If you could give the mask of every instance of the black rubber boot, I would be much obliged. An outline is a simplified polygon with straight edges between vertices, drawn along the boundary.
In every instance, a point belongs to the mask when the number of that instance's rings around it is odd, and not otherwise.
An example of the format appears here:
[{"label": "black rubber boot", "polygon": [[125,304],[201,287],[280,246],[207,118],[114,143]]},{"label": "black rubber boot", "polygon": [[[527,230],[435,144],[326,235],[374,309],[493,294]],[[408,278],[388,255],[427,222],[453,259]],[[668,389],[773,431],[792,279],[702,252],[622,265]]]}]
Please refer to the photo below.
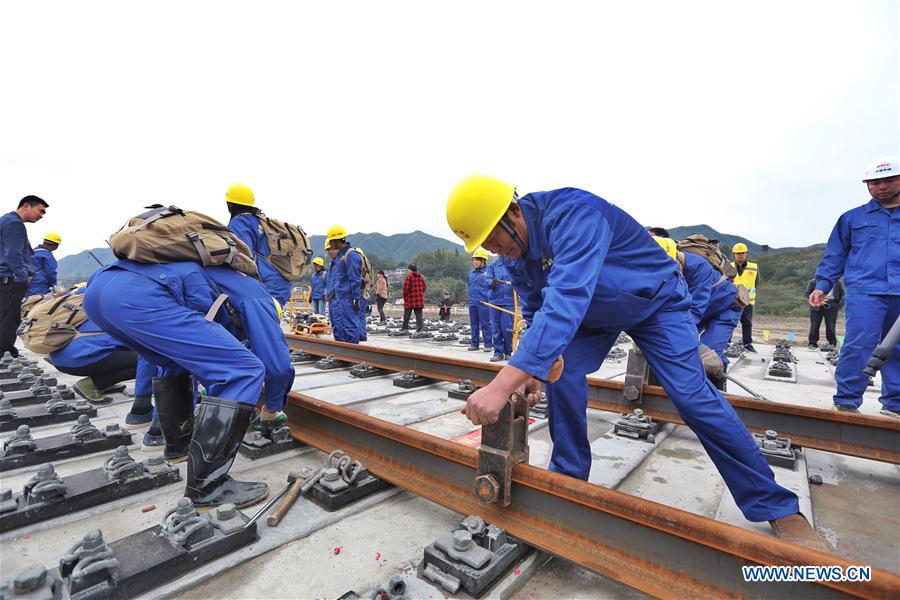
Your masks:
[{"label": "black rubber boot", "polygon": [[164,457],[167,461],[175,463],[182,462],[187,458],[190,447],[190,441],[194,430],[193,387],[192,377],[188,374],[165,377],[154,377],[152,382],[153,392],[159,423],[166,441]]},{"label": "black rubber boot", "polygon": [[185,496],[191,499],[196,507],[215,507],[229,502],[240,508],[252,505],[266,498],[268,494],[268,487],[265,483],[236,481],[227,475],[254,412],[254,406],[207,396],[201,403],[189,453]]}]

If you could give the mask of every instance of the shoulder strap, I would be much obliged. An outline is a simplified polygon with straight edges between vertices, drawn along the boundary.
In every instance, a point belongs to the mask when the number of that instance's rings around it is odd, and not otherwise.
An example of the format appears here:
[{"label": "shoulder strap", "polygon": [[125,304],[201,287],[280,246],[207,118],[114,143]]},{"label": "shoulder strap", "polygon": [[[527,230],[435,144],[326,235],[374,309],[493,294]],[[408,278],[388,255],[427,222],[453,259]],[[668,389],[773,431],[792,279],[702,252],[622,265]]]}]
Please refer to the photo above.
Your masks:
[{"label": "shoulder strap", "polygon": [[206,314],[204,318],[208,321],[212,321],[222,306],[228,299],[228,294],[220,293]]}]

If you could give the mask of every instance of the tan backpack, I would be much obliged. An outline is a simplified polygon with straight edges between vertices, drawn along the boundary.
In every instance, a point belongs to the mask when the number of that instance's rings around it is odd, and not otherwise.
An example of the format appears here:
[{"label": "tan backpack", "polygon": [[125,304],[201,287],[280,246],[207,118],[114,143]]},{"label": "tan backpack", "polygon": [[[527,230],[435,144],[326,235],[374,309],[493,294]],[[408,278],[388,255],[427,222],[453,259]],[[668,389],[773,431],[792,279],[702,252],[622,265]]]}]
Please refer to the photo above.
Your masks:
[{"label": "tan backpack", "polygon": [[228,266],[246,275],[257,277],[258,271],[250,250],[244,242],[226,226],[208,216],[192,211],[184,211],[174,206],[153,205],[148,211],[130,219],[124,227],[110,236],[108,242],[116,258],[133,260],[140,263],[163,264],[182,262],[195,262],[207,266]]},{"label": "tan backpack", "polygon": [[360,274],[362,281],[361,295],[366,298],[373,282],[373,270],[371,262],[360,248],[352,247],[344,255],[343,260],[346,266],[347,258],[350,252],[355,252],[359,254],[361,258],[361,265]]},{"label": "tan backpack", "polygon": [[103,332],[78,333],[77,328],[89,320],[83,309],[84,294],[70,294],[56,298],[50,297],[34,306],[19,326],[17,333],[22,340],[26,348],[36,353],[46,354],[63,348],[80,335],[96,335]]},{"label": "tan backpack", "polygon": [[304,230],[298,226],[267,217],[262,213],[258,213],[257,216],[262,229],[267,238],[270,254],[268,259],[271,264],[285,279],[292,280],[299,279],[305,272],[312,258],[312,251],[309,239]]},{"label": "tan backpack", "polygon": [[721,251],[718,240],[710,240],[701,234],[694,234],[683,240],[677,242],[677,250],[694,254],[702,257],[727,278],[732,281],[736,275],[736,270]]}]

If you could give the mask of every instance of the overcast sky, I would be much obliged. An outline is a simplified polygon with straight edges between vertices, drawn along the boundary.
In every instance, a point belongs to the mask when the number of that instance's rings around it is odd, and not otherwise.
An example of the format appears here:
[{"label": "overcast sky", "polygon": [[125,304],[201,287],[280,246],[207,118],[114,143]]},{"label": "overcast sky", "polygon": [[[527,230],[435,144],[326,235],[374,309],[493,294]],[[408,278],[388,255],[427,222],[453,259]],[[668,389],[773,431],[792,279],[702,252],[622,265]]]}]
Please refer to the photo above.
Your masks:
[{"label": "overcast sky", "polygon": [[866,164],[900,147],[898,2],[447,2],[121,2],[3,2],[0,11],[0,198],[11,210],[22,195],[38,194],[52,204],[44,221],[27,228],[33,244],[48,230],[64,236],[59,257],[99,245],[145,203],[173,203],[227,220],[223,196],[229,184],[240,181],[254,188],[258,206],[274,217],[296,222],[313,235],[338,222],[351,231],[407,232],[417,229],[451,239],[443,214],[447,193],[457,180],[475,171],[510,179],[523,192],[566,186],[583,187],[623,207],[643,223],[670,226],[702,223],[773,246],[804,245],[824,241],[840,212],[869,199],[860,179]]}]

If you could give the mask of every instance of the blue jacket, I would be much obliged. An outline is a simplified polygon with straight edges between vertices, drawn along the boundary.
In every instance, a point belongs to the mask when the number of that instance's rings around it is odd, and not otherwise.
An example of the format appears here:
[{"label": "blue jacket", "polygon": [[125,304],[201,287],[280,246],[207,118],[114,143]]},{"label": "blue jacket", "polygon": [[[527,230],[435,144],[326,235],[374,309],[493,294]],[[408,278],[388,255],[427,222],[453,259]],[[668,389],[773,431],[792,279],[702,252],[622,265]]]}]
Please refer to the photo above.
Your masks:
[{"label": "blue jacket", "polygon": [[496,260],[486,267],[486,278],[490,289],[488,300],[492,304],[506,308],[511,308],[514,306],[513,287],[510,283],[502,283],[511,281],[511,276],[508,270],[500,260]]},{"label": "blue jacket", "polygon": [[829,238],[825,252],[816,272],[816,289],[828,293],[843,274],[847,295],[855,293],[877,295],[900,295],[900,210],[890,211],[882,206],[873,198],[868,203],[845,212],[838,220]]},{"label": "blue jacket", "polygon": [[331,275],[325,277],[325,283],[324,281],[325,291],[325,300],[329,302],[333,300],[334,287],[336,268],[336,260],[331,260],[330,264],[330,268],[328,271]]},{"label": "blue jacket", "polygon": [[78,328],[79,333],[95,333],[95,335],[78,336],[61,349],[49,353],[48,357],[54,366],[76,368],[88,366],[101,360],[116,350],[128,350],[128,348],[101,330],[94,322],[89,319]]},{"label": "blue jacket", "polygon": [[546,377],[551,365],[572,340],[579,328],[598,330],[621,331],[639,324],[661,309],[688,309],[689,293],[675,262],[659,246],[640,224],[621,209],[588,192],[571,187],[558,190],[532,193],[521,198],[519,204],[527,222],[528,253],[520,259],[502,258],[512,277],[528,328],[509,363],[535,376]]},{"label": "blue jacket", "polygon": [[15,210],[0,216],[0,277],[14,277],[15,281],[22,282],[34,273],[33,252],[28,240],[24,223]]},{"label": "blue jacket", "polygon": [[321,270],[314,272],[311,279],[311,299],[318,300],[324,298],[326,290],[326,280],[327,278],[325,269],[321,269]]},{"label": "blue jacket", "polygon": [[[274,398],[281,402],[292,385],[294,373],[290,360],[290,356],[272,297],[261,283],[228,267],[203,267],[197,263],[187,262],[168,264],[145,264],[127,260],[120,260],[100,269],[92,276],[91,281],[98,273],[114,268],[119,268],[139,274],[167,288],[179,304],[205,314],[222,292],[229,296],[228,300],[241,322],[240,326],[235,322],[227,309],[222,306],[213,319],[247,345],[252,353],[260,359],[266,369],[265,380],[266,398]],[[161,335],[165,335],[167,325],[166,321],[157,321]]]},{"label": "blue jacket", "polygon": [[685,252],[684,276],[691,296],[691,314],[697,326],[731,308],[734,304],[737,292],[736,286],[713,267],[702,257],[691,253]]},{"label": "blue jacket", "polygon": [[254,256],[259,272],[260,278],[271,296],[283,305],[289,300],[291,293],[291,281],[285,278],[272,266],[267,257],[271,254],[267,238],[256,215],[246,213],[242,213],[231,218],[228,226],[238,237],[248,245]]},{"label": "blue jacket", "polygon": [[330,284],[337,300],[351,302],[357,299],[361,299],[362,281],[361,272],[362,260],[358,252],[351,251],[351,245],[346,245],[338,254],[332,265],[331,273],[333,280]]},{"label": "blue jacket", "polygon": [[471,269],[468,274],[467,281],[467,292],[468,304],[471,306],[483,306],[480,302],[489,300],[489,280],[487,277],[487,267],[479,269]]},{"label": "blue jacket", "polygon": [[57,282],[57,261],[51,251],[41,244],[34,249],[33,259],[35,272],[29,286],[27,295],[42,294],[47,294],[51,287],[55,286]]}]

